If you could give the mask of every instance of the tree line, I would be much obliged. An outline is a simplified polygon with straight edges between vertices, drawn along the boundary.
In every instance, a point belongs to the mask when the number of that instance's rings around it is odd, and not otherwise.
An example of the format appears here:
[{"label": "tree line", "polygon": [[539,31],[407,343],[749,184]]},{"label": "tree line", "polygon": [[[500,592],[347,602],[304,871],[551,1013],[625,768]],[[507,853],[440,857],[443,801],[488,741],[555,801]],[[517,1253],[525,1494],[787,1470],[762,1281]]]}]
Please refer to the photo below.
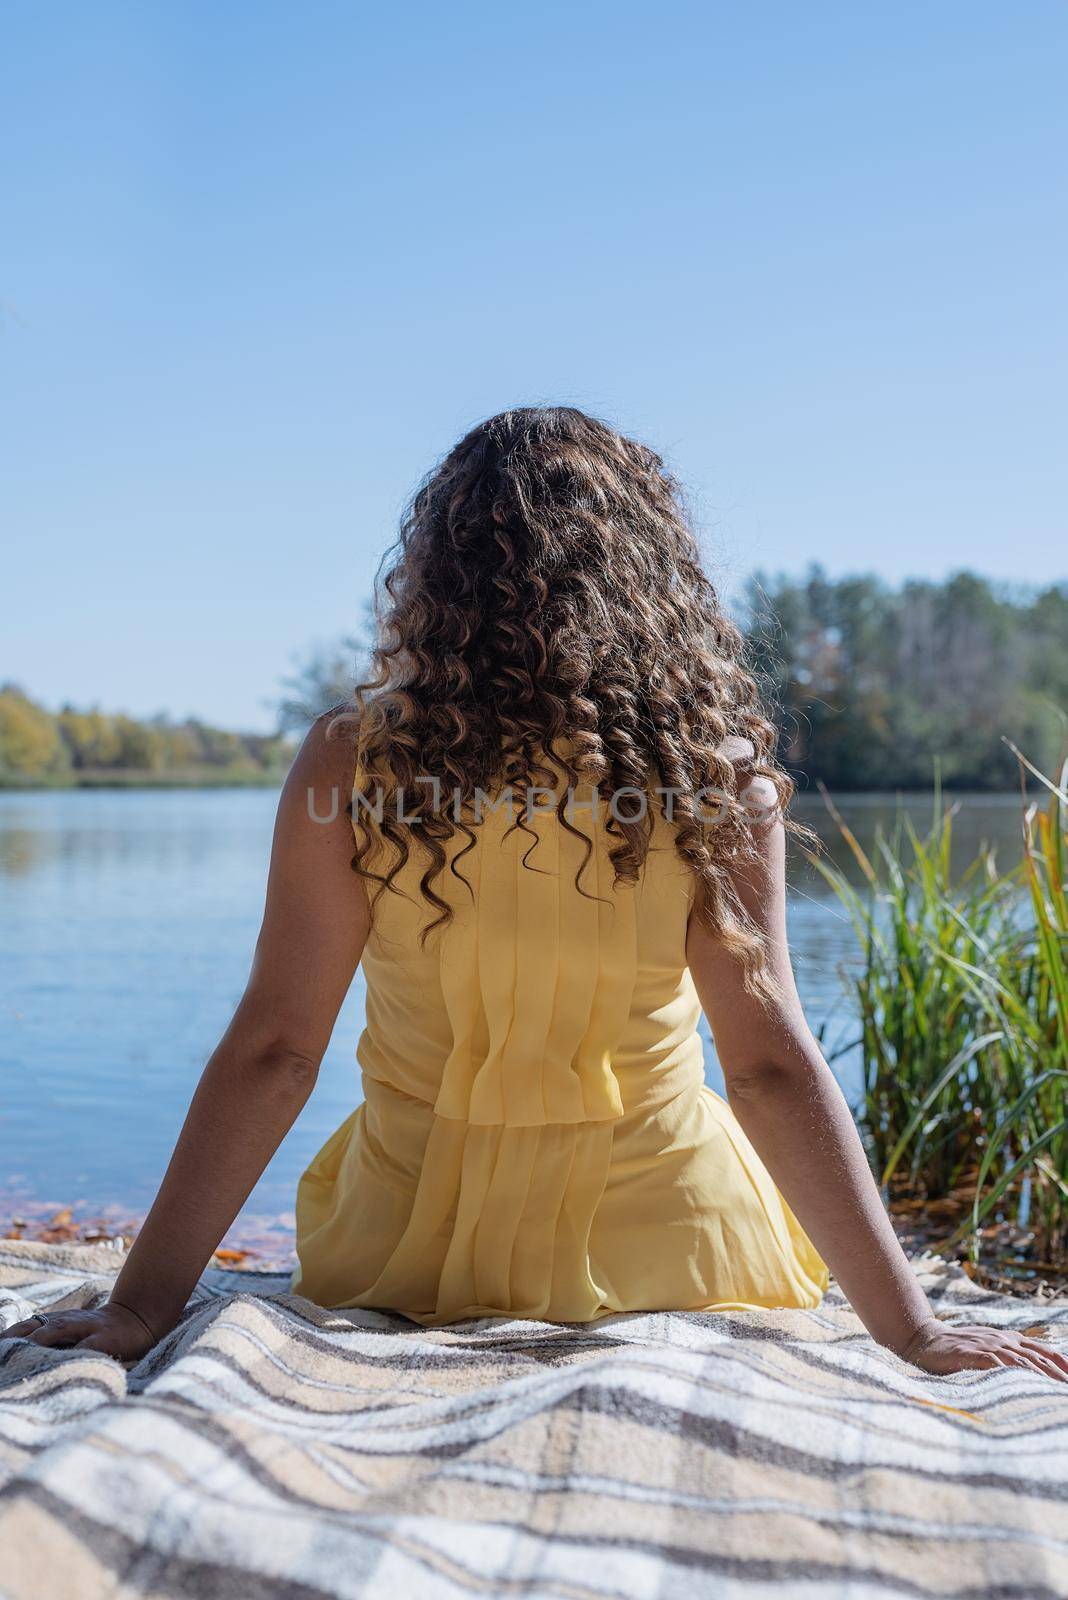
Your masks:
[{"label": "tree line", "polygon": [[749,585],[745,625],[752,657],[765,691],[778,712],[781,760],[806,785],[822,780],[832,791],[930,789],[937,769],[944,786],[960,790],[1004,790],[1016,787],[1020,773],[1007,736],[1043,771],[1053,772],[1065,756],[1068,697],[1068,583],[1027,591],[1000,586],[965,571],[942,582],[910,581],[895,589],[872,575],[832,579],[816,566],[803,579],[757,575]]},{"label": "tree line", "polygon": [[243,734],[220,729],[195,719],[177,721],[161,716],[144,719],[65,706],[55,714],[36,702],[22,688],[9,683],[0,688],[0,787],[74,786],[113,782],[250,783],[272,781],[284,774],[292,754],[292,744],[282,735]]},{"label": "tree line", "polygon": [[[754,575],[737,614],[761,688],[778,722],[781,760],[805,788],[822,781],[832,790],[929,790],[937,775],[947,789],[1001,791],[1017,787],[1019,768],[1004,738],[1009,737],[1044,772],[1054,772],[1065,754],[1068,701],[1068,583],[1037,590],[1012,589],[964,571],[941,582],[913,580],[895,588],[871,574],[832,579],[816,565],[803,577]],[[357,668],[366,670],[370,628],[366,620],[359,634],[313,656],[289,682],[290,695],[280,706],[286,726],[305,727],[314,712],[338,701]]]},{"label": "tree line", "polygon": [[[802,578],[758,574],[749,582],[741,622],[760,684],[778,719],[782,762],[806,787],[822,780],[832,791],[929,789],[938,773],[945,787],[988,791],[1015,788],[1019,767],[1004,738],[1009,737],[1042,771],[1053,772],[1065,755],[1068,699],[1068,582],[1033,591],[1009,588],[964,571],[942,582],[910,581],[896,588],[869,574],[833,579],[815,566]],[[366,662],[369,632],[366,623],[358,635],[308,659],[282,688],[278,735],[235,734],[192,719],[176,722],[162,716],[145,720],[68,707],[50,713],[13,684],[0,689],[0,786],[128,781],[271,781],[283,773],[294,749],[289,735],[341,698]]]}]

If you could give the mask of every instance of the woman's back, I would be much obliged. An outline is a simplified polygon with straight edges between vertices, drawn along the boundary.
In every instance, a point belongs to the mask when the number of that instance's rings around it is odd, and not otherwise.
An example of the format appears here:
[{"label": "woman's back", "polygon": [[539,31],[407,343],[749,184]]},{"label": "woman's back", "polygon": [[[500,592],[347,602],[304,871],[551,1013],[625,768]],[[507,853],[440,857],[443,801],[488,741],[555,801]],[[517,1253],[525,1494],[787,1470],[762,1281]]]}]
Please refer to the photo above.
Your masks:
[{"label": "woman's back", "polygon": [[299,1289],[321,1303],[389,1306],[423,1322],[499,1314],[587,1321],[613,1310],[741,1304],[815,1304],[827,1279],[820,1261],[784,1205],[726,1105],[705,1088],[697,995],[685,959],[694,884],[663,816],[656,816],[637,882],[616,882],[604,801],[587,788],[574,791],[565,824],[551,804],[484,806],[477,826],[452,835],[434,888],[452,914],[421,943],[428,913],[420,885],[428,860],[415,848],[378,901],[363,960],[367,983],[366,1025],[358,1049],[366,1099],[311,1163],[298,1195]]},{"label": "woman's back", "polygon": [[[342,717],[315,723],[280,795],[264,916],[248,985],[232,1022],[206,1067],[158,1196],[104,1308],[15,1325],[40,1342],[77,1342],[132,1358],[176,1322],[202,1269],[306,1099],[358,963],[367,973],[367,1024],[358,1046],[366,1099],[312,1161],[298,1192],[298,1288],[320,1304],[389,1308],[429,1323],[492,1314],[571,1321],[627,1310],[816,1305],[828,1272],[753,1149],[759,1145],[873,1335],[931,1371],[1015,1364],[1066,1377],[1068,1361],[1024,1337],[938,1324],[897,1243],[844,1099],[804,1019],[787,951],[784,805],[791,792],[736,629],[722,614],[674,483],[656,452],[570,407],[507,411],[471,429],[420,486],[402,520],[397,556],[384,578],[371,668]],[[697,999],[711,1022],[732,1101],[753,1138],[704,1082]],[[350,823],[336,803],[355,773]],[[356,740],[331,738],[344,721]]]}]

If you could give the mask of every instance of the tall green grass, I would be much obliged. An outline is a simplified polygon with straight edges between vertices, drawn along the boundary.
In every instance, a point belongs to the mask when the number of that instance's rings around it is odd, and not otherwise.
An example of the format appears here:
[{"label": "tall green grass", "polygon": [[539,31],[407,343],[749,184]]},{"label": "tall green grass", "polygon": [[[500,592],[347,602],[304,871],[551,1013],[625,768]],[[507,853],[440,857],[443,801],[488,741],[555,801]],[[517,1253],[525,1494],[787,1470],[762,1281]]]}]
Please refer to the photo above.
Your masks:
[{"label": "tall green grass", "polygon": [[1066,894],[1068,762],[1055,783],[1016,754],[1049,794],[1044,806],[1021,800],[1022,861],[1005,873],[985,846],[957,877],[950,871],[956,807],[936,798],[932,829],[922,836],[903,814],[890,834],[880,830],[870,856],[831,807],[865,882],[859,892],[843,873],[815,855],[810,858],[850,913],[862,958],[847,980],[861,1025],[863,1096],[858,1114],[875,1169],[890,1199],[957,1200],[956,1227],[936,1247],[947,1250],[966,1243],[974,1261],[980,1258],[985,1233],[1010,1221],[1024,1231],[1033,1259],[1062,1264],[1068,1259],[1068,898]]}]

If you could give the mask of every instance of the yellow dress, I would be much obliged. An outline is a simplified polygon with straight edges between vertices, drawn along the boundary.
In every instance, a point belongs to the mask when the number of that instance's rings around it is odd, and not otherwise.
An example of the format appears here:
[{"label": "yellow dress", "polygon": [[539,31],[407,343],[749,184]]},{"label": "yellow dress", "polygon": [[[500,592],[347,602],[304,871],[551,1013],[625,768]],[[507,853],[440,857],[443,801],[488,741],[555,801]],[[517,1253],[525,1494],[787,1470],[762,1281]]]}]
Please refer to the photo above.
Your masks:
[{"label": "yellow dress", "polygon": [[[317,1154],[298,1185],[296,1290],[322,1305],[391,1308],[424,1325],[492,1315],[584,1322],[617,1311],[815,1306],[828,1282],[826,1268],[780,1195],[725,1101],[705,1086],[699,1003],[684,953],[693,879],[675,851],[668,823],[658,820],[640,882],[614,887],[602,802],[599,822],[576,806],[571,821],[593,848],[578,891],[574,879],[586,849],[548,810],[510,828],[506,809],[488,810],[459,866],[471,889],[447,870],[434,887],[453,906],[453,921],[418,944],[429,913],[418,884],[427,862],[416,848],[398,880],[405,894],[381,894],[365,951],[366,1023],[358,1047],[365,1099]],[[454,858],[466,842],[457,834],[448,850]]]}]

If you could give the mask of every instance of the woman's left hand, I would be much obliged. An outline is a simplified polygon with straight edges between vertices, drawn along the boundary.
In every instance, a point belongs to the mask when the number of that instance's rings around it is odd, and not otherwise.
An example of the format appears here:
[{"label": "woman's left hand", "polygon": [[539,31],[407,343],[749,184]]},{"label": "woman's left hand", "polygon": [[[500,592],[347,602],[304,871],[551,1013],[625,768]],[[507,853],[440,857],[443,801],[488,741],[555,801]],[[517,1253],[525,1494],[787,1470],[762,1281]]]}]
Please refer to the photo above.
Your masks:
[{"label": "woman's left hand", "polygon": [[25,1338],[43,1346],[92,1350],[126,1361],[138,1360],[150,1350],[156,1341],[137,1317],[121,1305],[109,1303],[95,1310],[69,1310],[35,1315],[0,1332],[0,1339]]}]

